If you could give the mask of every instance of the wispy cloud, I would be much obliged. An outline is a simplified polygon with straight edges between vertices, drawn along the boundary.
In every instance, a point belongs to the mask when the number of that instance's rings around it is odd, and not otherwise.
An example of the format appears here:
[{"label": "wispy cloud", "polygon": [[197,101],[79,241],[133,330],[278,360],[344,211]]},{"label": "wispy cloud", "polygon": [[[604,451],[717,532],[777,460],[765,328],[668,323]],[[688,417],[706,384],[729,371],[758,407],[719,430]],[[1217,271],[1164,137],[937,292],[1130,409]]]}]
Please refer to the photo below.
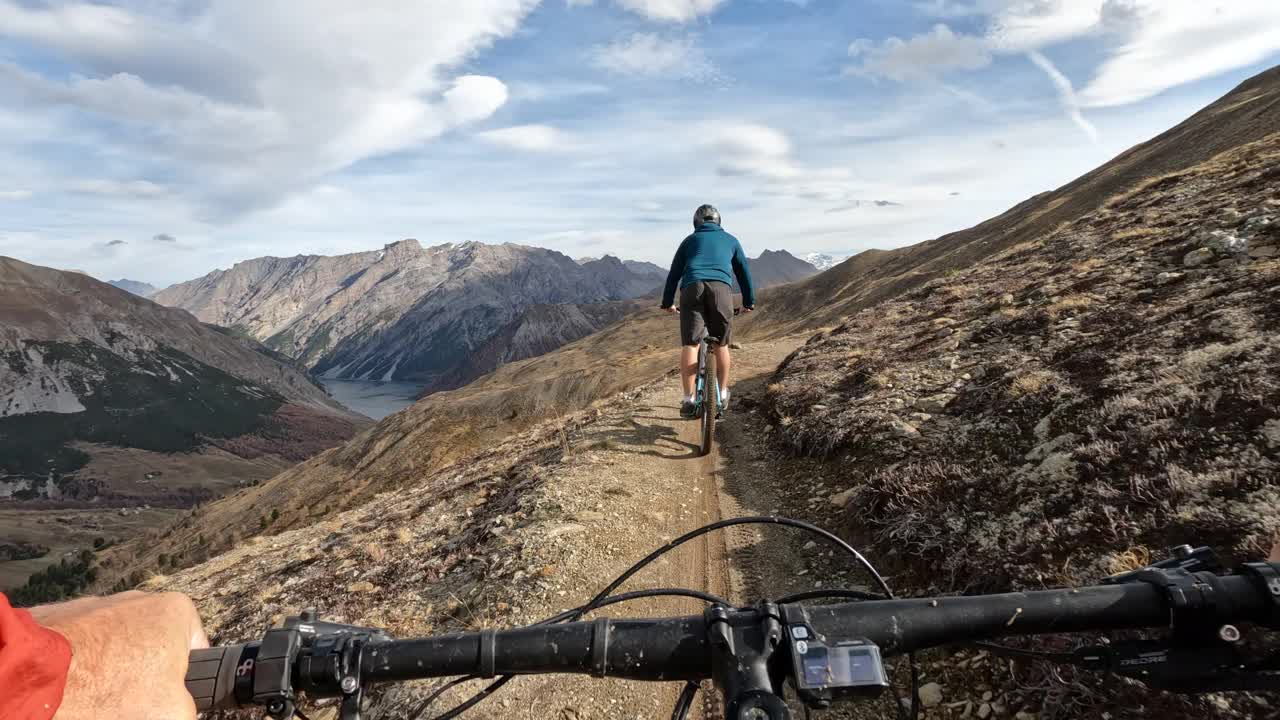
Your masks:
[{"label": "wispy cloud", "polygon": [[1074,88],[1070,80],[1046,57],[1038,51],[1032,51],[1028,53],[1029,59],[1048,76],[1056,88],[1063,106],[1073,123],[1078,127],[1094,142],[1098,141],[1098,129],[1083,116]]},{"label": "wispy cloud", "polygon": [[9,201],[19,201],[31,198],[33,194],[31,190],[19,189],[17,190],[8,190],[0,191],[0,200]]},{"label": "wispy cloud", "polygon": [[564,151],[572,148],[572,139],[568,134],[552,126],[543,124],[530,124],[510,127],[479,133],[475,136],[483,141],[496,145],[528,152],[545,152]]},{"label": "wispy cloud", "polygon": [[612,73],[621,75],[647,77],[673,77],[704,83],[722,82],[724,78],[718,69],[708,58],[694,35],[663,37],[654,33],[638,32],[594,49],[592,59],[596,66]]},{"label": "wispy cloud", "polygon": [[143,180],[125,181],[98,179],[75,181],[68,188],[71,192],[112,197],[156,197],[166,193],[166,189],[162,186],[152,182]]},{"label": "wispy cloud", "polygon": [[938,24],[930,32],[904,40],[897,37],[891,37],[881,43],[860,39],[853,42],[848,49],[849,56],[861,62],[846,68],[848,74],[882,77],[901,82],[931,80],[949,72],[981,69],[991,64],[993,57],[984,38],[954,33],[946,24]]},{"label": "wispy cloud", "polygon": [[[614,0],[619,7],[626,9],[652,20],[675,22],[687,22],[712,13],[721,6],[727,4],[728,0]],[[595,4],[595,0],[566,0],[569,7],[581,6],[590,6]]]},{"label": "wispy cloud", "polygon": [[1259,62],[1280,51],[1280,3],[1265,0],[1238,2],[1215,2],[1207,0],[1129,0],[1125,3],[1112,0],[1103,7],[1110,12],[1101,16],[1103,22],[1123,39],[1122,45],[1099,67],[1092,80],[1080,91],[1080,102],[1086,107],[1103,107],[1129,104],[1143,100],[1171,88]]}]

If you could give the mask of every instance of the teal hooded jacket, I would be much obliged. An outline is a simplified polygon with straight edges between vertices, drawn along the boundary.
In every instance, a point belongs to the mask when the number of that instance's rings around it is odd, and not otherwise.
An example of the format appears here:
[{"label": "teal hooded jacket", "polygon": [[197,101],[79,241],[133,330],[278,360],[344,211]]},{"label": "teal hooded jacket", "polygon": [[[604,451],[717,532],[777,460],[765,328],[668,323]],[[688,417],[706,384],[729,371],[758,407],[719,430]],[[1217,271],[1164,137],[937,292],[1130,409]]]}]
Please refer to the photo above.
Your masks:
[{"label": "teal hooded jacket", "polygon": [[747,258],[737,238],[723,230],[719,225],[708,223],[697,226],[695,232],[686,238],[679,247],[672,262],[660,307],[672,307],[678,289],[699,281],[718,281],[732,286],[735,275],[741,288],[744,307],[754,308],[754,291]]}]

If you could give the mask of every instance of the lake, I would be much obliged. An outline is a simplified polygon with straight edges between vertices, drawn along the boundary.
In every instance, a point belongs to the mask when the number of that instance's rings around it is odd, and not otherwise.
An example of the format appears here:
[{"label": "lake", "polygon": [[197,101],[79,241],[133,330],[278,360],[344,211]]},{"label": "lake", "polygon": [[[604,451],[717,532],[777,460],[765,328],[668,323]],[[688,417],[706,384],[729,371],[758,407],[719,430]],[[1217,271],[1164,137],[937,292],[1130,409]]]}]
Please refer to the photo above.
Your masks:
[{"label": "lake", "polygon": [[424,386],[414,383],[398,382],[356,381],[332,379],[321,379],[320,381],[336,400],[351,409],[376,420],[380,420],[411,405]]}]

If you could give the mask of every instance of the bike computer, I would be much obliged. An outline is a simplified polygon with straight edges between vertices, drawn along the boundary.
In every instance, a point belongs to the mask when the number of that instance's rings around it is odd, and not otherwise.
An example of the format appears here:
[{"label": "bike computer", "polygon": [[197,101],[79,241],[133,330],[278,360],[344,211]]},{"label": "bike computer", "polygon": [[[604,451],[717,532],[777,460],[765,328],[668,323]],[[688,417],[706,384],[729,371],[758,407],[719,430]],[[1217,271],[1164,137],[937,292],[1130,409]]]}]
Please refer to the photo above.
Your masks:
[{"label": "bike computer", "polygon": [[805,703],[815,707],[826,707],[833,699],[878,697],[889,684],[878,647],[868,640],[856,639],[833,641],[816,634],[808,623],[792,623],[786,625],[791,652],[794,682],[798,694]]}]

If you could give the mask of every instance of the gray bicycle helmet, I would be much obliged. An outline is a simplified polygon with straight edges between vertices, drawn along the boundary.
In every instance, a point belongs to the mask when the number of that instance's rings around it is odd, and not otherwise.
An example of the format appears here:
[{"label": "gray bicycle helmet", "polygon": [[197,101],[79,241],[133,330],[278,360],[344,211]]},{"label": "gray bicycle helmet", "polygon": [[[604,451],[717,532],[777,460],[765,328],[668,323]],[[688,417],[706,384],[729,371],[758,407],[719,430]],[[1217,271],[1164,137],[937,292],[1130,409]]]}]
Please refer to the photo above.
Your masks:
[{"label": "gray bicycle helmet", "polygon": [[694,214],[693,223],[695,229],[701,225],[709,223],[719,225],[721,224],[721,217],[719,212],[713,205],[705,204],[698,207]]}]

